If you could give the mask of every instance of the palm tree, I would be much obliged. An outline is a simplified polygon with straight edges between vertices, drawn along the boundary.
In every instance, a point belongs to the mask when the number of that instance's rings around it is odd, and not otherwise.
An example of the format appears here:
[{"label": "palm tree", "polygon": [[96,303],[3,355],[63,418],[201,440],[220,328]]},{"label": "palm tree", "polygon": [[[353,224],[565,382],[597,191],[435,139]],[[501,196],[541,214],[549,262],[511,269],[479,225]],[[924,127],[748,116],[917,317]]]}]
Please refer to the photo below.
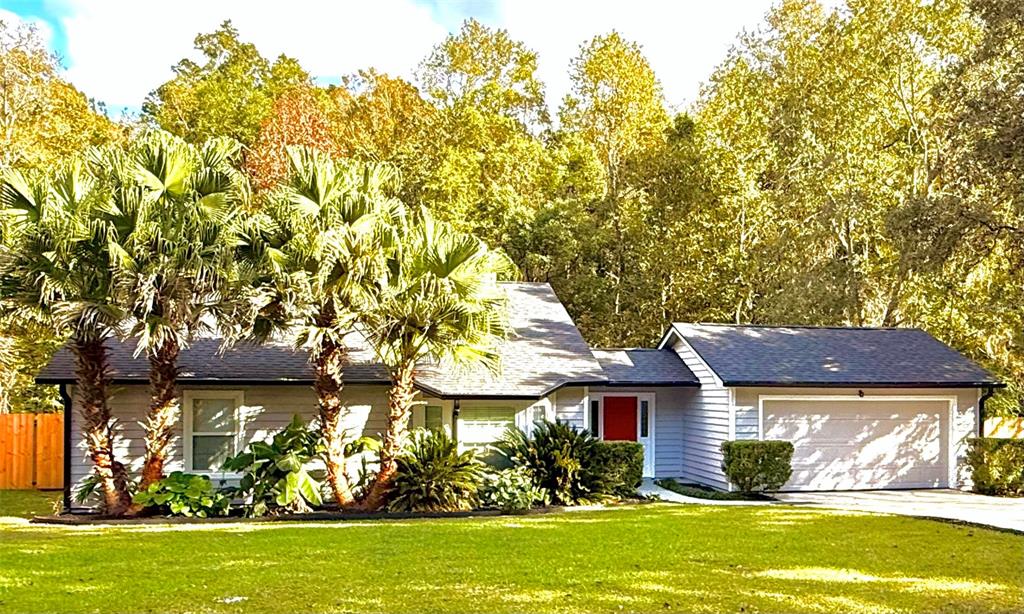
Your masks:
[{"label": "palm tree", "polygon": [[149,363],[150,404],[144,425],[146,450],[139,488],[144,489],[162,478],[174,427],[180,413],[177,379],[179,354],[197,334],[214,330],[222,313],[234,310],[233,301],[243,300],[231,284],[237,240],[236,227],[250,196],[246,178],[236,167],[241,146],[230,139],[213,139],[199,149],[165,132],[155,132],[141,138],[127,150],[110,150],[104,160],[105,179],[111,186],[111,199],[106,218],[110,231],[109,248],[113,255],[117,298],[130,316],[127,334],[137,340],[137,354],[146,353]]},{"label": "palm tree", "polygon": [[495,282],[498,276],[511,272],[512,266],[506,257],[490,249],[474,236],[456,231],[449,225],[436,221],[424,210],[403,226],[399,240],[389,254],[388,274],[372,295],[373,301],[361,318],[366,337],[390,372],[392,384],[388,394],[388,419],[380,454],[379,472],[361,504],[365,509],[378,509],[384,505],[396,471],[396,460],[403,449],[416,396],[414,375],[417,364],[428,359],[457,368],[485,368],[495,371],[500,367],[497,346],[507,333],[507,312],[504,293]]},{"label": "palm tree", "polygon": [[70,347],[76,359],[76,393],[80,404],[84,433],[96,478],[103,496],[103,510],[109,515],[122,515],[130,505],[129,481],[126,469],[114,456],[116,425],[109,408],[111,375],[104,341],[115,334],[125,315],[112,300],[113,280],[107,247],[107,228],[97,217],[108,199],[81,159],[75,159],[50,177],[7,171],[0,186],[0,205],[5,215],[0,291],[5,304],[15,310],[38,314],[52,322],[55,328],[69,333]]},{"label": "palm tree", "polygon": [[289,152],[290,172],[288,183],[274,193],[260,214],[253,216],[245,232],[246,260],[261,263],[247,266],[268,272],[259,285],[254,303],[259,311],[251,327],[261,339],[281,328],[296,336],[296,346],[309,352],[318,402],[319,424],[326,447],[328,482],[337,505],[345,507],[353,502],[351,483],[346,471],[345,450],[349,437],[344,428],[345,406],[341,397],[344,384],[344,370],[349,358],[348,337],[353,331],[358,313],[365,307],[377,279],[384,275],[385,254],[394,241],[393,232],[405,213],[401,202],[389,196],[398,178],[393,167],[333,160],[322,152],[306,148],[290,148]]}]

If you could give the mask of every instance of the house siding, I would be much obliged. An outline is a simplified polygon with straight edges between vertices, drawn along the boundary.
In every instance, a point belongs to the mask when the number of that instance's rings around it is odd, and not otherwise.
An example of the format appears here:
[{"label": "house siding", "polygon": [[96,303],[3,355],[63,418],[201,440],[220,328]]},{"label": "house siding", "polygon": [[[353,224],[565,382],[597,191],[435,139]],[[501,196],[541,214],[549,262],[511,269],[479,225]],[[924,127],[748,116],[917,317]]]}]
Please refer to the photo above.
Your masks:
[{"label": "house siding", "polygon": [[[182,387],[182,390],[210,390],[243,391],[244,399],[240,412],[239,450],[252,442],[266,440],[289,423],[296,414],[308,422],[316,417],[317,398],[311,387],[300,385],[275,385],[271,386],[224,386]],[[142,423],[145,418],[149,402],[148,386],[143,385],[120,386],[110,403],[111,411],[118,424],[115,446],[116,458],[125,464],[133,475],[137,476],[142,467],[145,451]],[[352,437],[367,436],[379,438],[386,428],[387,412],[387,386],[351,385],[344,388],[343,399],[349,410],[342,424]],[[69,387],[73,402],[71,416],[72,441],[71,460],[71,491],[90,473],[91,466],[82,432],[80,405],[73,388]],[[460,407],[510,407],[516,410],[515,425],[526,430],[532,422],[533,408],[549,411],[549,401],[500,400],[463,400]],[[179,419],[174,426],[166,472],[185,470],[183,451],[183,420]],[[420,398],[430,404],[441,406],[444,426],[451,428],[454,402]],[[423,425],[421,404],[414,410],[412,426]],[[212,478],[217,482],[219,475],[213,474]]]},{"label": "house siding", "polygon": [[[682,442],[681,465],[678,474],[682,479],[722,489],[728,489],[728,483],[721,469],[722,454],[720,445],[730,437],[730,393],[690,346],[677,337],[672,348],[700,381],[701,387],[693,391],[687,400],[687,405],[682,413]],[[660,435],[657,445],[661,445]]]},{"label": "house siding", "polygon": [[586,428],[586,419],[588,391],[586,387],[577,386],[561,388],[550,396],[554,408],[554,418],[560,421],[565,422],[580,430]]},{"label": "house siding", "polygon": [[935,388],[823,388],[745,387],[735,388],[735,398],[737,421],[737,438],[739,431],[739,415],[752,413],[755,417],[755,439],[760,435],[756,430],[756,425],[759,421],[758,415],[759,397],[763,395],[784,396],[857,396],[862,392],[865,397],[912,397],[917,396],[928,397],[956,397],[956,410],[949,426],[952,430],[952,459],[955,464],[955,481],[950,487],[967,487],[971,485],[969,470],[966,463],[968,439],[977,434],[979,390],[974,388],[955,389]]}]

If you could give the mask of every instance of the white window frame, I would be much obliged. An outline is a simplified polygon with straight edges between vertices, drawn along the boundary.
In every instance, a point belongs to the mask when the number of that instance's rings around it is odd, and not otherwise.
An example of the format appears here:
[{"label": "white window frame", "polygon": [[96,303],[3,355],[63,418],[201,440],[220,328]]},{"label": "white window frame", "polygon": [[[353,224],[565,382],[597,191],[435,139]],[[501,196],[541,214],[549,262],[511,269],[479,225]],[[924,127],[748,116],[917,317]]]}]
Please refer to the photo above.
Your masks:
[{"label": "white window frame", "polygon": [[946,443],[947,447],[947,483],[944,488],[955,488],[957,473],[955,427],[955,423],[958,410],[958,397],[954,395],[874,395],[866,394],[862,396],[857,394],[815,395],[770,395],[758,394],[758,440],[764,440],[764,403],[782,401],[846,401],[862,402],[866,401],[887,402],[911,402],[915,401],[936,402],[948,402]]},{"label": "white window frame", "polygon": [[233,435],[233,454],[237,454],[241,448],[243,428],[242,422],[244,401],[244,390],[196,389],[183,390],[183,443],[184,465],[186,472],[202,475],[230,476],[234,473],[221,470],[197,470],[193,468],[193,436],[198,435],[225,435],[221,432],[193,432],[193,400],[232,398],[235,402],[235,431]]}]

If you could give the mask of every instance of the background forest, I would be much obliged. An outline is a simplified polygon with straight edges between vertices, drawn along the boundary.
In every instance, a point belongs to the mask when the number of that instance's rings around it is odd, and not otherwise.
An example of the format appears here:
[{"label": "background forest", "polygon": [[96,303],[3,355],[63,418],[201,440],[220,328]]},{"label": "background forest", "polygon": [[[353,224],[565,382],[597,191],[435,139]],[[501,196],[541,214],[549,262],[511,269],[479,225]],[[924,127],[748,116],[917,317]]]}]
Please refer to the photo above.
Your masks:
[{"label": "background forest", "polygon": [[[785,0],[772,9],[759,31],[742,33],[689,109],[669,109],[641,47],[612,31],[584,42],[568,68],[572,88],[557,109],[549,109],[536,71],[537,55],[508,33],[472,21],[425,53],[413,83],[367,68],[335,85],[320,87],[294,58],[265,58],[228,23],[194,39],[203,61],[182,60],[174,67],[175,77],[149,94],[138,117],[114,119],[61,77],[60,65],[31,28],[0,24],[0,168],[42,168],[73,153],[156,126],[197,144],[215,136],[232,136],[244,145],[246,167],[257,190],[274,184],[286,172],[286,145],[311,145],[336,156],[389,162],[401,171],[403,197],[506,251],[525,279],[551,282],[592,346],[653,345],[670,321],[922,327],[990,368],[1011,385],[991,402],[992,411],[1020,413],[1024,391],[1024,104],[1024,5],[1014,0],[849,0],[835,12],[811,0]],[[47,323],[3,313],[0,347],[0,412],[59,409],[55,391],[31,384],[33,376],[63,340]]]}]

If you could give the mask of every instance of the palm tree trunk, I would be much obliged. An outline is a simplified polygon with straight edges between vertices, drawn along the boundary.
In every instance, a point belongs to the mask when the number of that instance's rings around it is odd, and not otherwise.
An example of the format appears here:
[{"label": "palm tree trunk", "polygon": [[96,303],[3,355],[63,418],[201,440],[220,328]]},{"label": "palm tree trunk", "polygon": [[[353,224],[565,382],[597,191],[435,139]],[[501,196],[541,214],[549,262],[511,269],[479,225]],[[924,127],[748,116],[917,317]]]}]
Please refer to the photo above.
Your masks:
[{"label": "palm tree trunk", "polygon": [[178,420],[180,409],[177,386],[179,347],[175,340],[167,340],[150,353],[149,358],[150,367],[149,378],[151,401],[146,421],[144,425],[146,454],[139,489],[143,490],[164,477],[164,469],[174,425]]},{"label": "palm tree trunk", "polygon": [[409,420],[415,401],[416,392],[413,379],[413,364],[409,363],[398,368],[393,375],[393,381],[388,393],[388,422],[381,449],[379,471],[367,495],[361,504],[361,508],[368,510],[379,510],[385,503],[397,470],[397,459],[403,448],[408,429]]},{"label": "palm tree trunk", "polygon": [[76,357],[76,392],[79,398],[84,432],[95,474],[99,479],[104,501],[104,512],[109,515],[118,516],[123,515],[131,505],[126,468],[114,457],[114,426],[108,403],[108,390],[111,379],[105,346],[101,340],[75,340],[72,349]]},{"label": "palm tree trunk", "polygon": [[341,397],[343,386],[343,369],[346,359],[346,349],[325,338],[321,344],[314,363],[315,389],[318,399],[319,417],[322,436],[326,447],[326,462],[329,484],[336,502],[341,507],[350,506],[354,500],[347,471],[344,451],[345,441],[345,434],[342,422],[344,407]]}]

